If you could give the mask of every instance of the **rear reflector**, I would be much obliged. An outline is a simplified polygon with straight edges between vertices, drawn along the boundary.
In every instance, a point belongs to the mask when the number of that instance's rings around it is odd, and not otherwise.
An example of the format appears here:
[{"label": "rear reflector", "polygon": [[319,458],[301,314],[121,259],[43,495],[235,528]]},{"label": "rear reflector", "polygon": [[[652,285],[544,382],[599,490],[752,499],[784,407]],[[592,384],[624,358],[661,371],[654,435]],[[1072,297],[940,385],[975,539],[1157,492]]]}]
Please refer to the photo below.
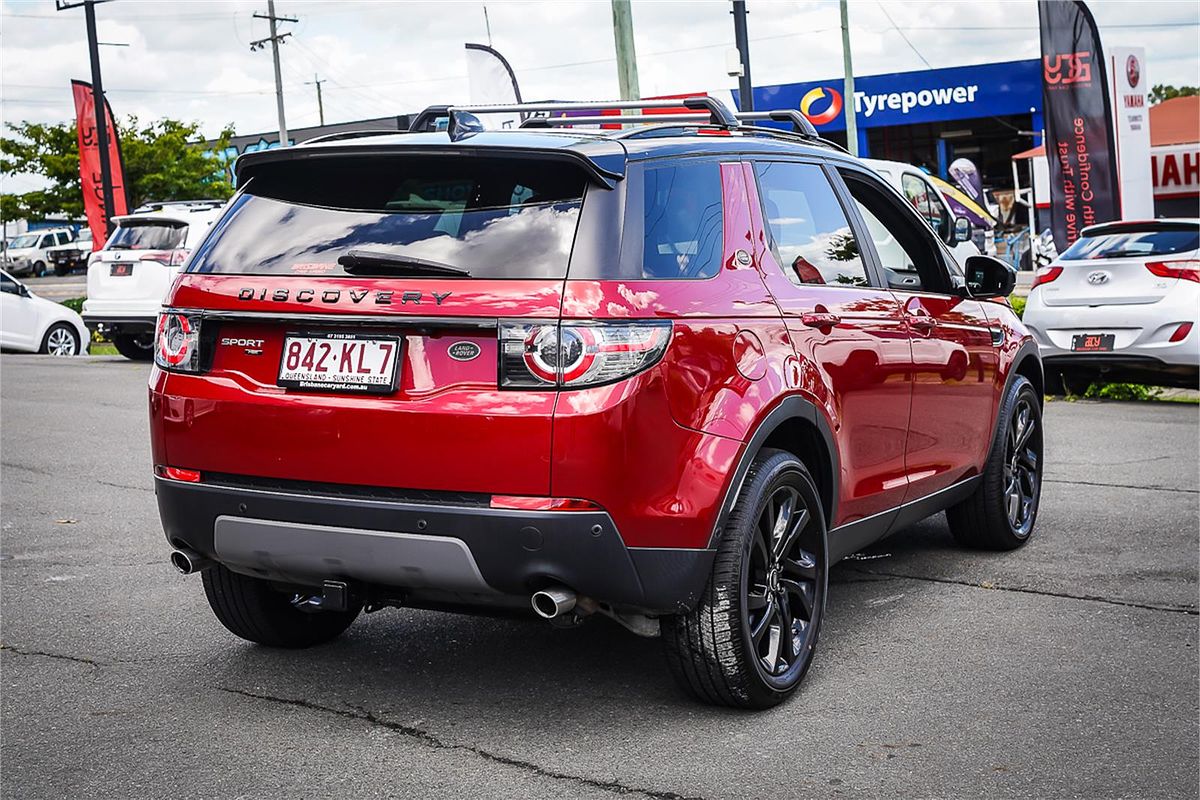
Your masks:
[{"label": "rear reflector", "polygon": [[1173,343],[1182,341],[1187,338],[1193,327],[1193,323],[1189,321],[1180,324],[1170,337],[1169,341]]},{"label": "rear reflector", "polygon": [[1057,279],[1063,271],[1063,267],[1059,266],[1050,266],[1039,269],[1035,275],[1031,289],[1043,284],[1049,283]]},{"label": "rear reflector", "polygon": [[490,507],[496,509],[540,511],[597,511],[602,510],[600,506],[590,501],[580,499],[520,496],[493,495],[490,502]]},{"label": "rear reflector", "polygon": [[1172,260],[1174,261],[1147,262],[1145,266],[1153,274],[1160,277],[1182,279],[1200,283],[1200,260]]},{"label": "rear reflector", "polygon": [[200,471],[160,465],[155,468],[156,474],[161,477],[173,480],[193,483],[201,481],[201,475]]}]

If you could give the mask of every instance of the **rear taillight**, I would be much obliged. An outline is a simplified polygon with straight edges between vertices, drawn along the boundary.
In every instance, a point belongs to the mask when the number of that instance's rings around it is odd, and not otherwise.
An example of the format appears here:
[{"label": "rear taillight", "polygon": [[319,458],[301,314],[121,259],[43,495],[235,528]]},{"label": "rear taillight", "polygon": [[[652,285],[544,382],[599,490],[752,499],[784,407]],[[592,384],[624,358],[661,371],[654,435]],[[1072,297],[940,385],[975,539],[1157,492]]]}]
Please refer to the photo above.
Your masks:
[{"label": "rear taillight", "polygon": [[537,511],[598,511],[603,509],[593,502],[583,499],[527,496],[492,495],[489,506],[494,509]]},{"label": "rear taillight", "polygon": [[1153,274],[1159,277],[1182,279],[1200,283],[1200,260],[1172,260],[1174,261],[1147,262],[1145,266]]},{"label": "rear taillight", "polygon": [[616,382],[646,369],[660,360],[670,340],[671,325],[669,321],[652,320],[620,323],[598,322],[573,322],[553,323],[503,322],[499,331],[499,357],[500,387],[505,388],[580,388]]},{"label": "rear taillight", "polygon": [[155,468],[156,475],[167,479],[185,482],[200,482],[202,477],[200,471],[162,465],[157,465]]},{"label": "rear taillight", "polygon": [[1040,268],[1035,274],[1031,289],[1043,284],[1049,283],[1057,279],[1063,271],[1063,267],[1059,266],[1049,266]]},{"label": "rear taillight", "polygon": [[152,251],[144,253],[139,256],[139,261],[154,261],[169,266],[182,266],[191,252],[187,249],[173,249],[175,250]]},{"label": "rear taillight", "polygon": [[159,315],[154,346],[156,366],[170,371],[195,373],[200,371],[200,316],[171,312],[164,312]]},{"label": "rear taillight", "polygon": [[1180,324],[1172,334],[1168,340],[1172,343],[1176,343],[1185,340],[1190,333],[1193,327],[1193,323],[1189,321]]}]

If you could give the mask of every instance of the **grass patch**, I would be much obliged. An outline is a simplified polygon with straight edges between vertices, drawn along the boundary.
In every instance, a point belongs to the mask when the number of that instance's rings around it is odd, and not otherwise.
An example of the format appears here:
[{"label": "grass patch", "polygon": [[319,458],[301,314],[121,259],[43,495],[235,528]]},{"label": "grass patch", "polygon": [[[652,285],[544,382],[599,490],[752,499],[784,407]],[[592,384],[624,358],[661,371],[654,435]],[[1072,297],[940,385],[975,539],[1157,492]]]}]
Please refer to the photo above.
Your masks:
[{"label": "grass patch", "polygon": [[1103,399],[1123,401],[1146,401],[1157,400],[1163,392],[1163,388],[1133,383],[1091,383],[1082,396],[1088,399]]},{"label": "grass patch", "polygon": [[1016,296],[1010,296],[1009,299],[1010,304],[1018,317],[1023,317],[1023,313],[1026,307],[1027,299],[1026,297]]}]

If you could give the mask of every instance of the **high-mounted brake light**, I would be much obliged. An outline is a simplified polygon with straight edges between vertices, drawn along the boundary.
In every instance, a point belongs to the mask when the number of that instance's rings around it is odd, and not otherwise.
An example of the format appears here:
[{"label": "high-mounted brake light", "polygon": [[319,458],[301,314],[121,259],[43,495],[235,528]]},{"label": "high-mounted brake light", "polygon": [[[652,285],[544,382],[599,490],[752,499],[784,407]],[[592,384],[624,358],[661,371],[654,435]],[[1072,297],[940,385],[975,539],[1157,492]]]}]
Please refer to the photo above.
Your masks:
[{"label": "high-mounted brake light", "polygon": [[505,322],[500,325],[500,388],[580,388],[605,384],[624,379],[648,368],[660,360],[670,340],[671,322],[661,320],[614,322],[581,322],[545,323]]},{"label": "high-mounted brake light", "polygon": [[1191,260],[1176,260],[1156,262],[1148,262],[1144,265],[1153,274],[1159,277],[1182,279],[1200,283],[1200,260],[1189,259]]},{"label": "high-mounted brake light", "polygon": [[1035,288],[1040,285],[1052,282],[1058,278],[1063,271],[1063,267],[1059,266],[1050,266],[1040,268],[1035,274],[1031,289]]},{"label": "high-mounted brake light", "polygon": [[156,365],[164,370],[195,373],[200,371],[200,316],[183,314],[178,312],[167,311],[160,314],[155,334],[154,356]]}]

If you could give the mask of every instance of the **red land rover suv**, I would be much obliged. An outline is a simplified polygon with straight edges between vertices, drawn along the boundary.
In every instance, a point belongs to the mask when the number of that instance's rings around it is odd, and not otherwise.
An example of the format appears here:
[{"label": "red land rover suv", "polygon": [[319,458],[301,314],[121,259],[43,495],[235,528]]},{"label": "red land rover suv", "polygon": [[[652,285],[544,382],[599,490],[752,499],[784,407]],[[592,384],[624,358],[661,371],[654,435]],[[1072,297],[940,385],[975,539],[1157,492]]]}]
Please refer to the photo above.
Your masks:
[{"label": "red land rover suv", "polygon": [[[519,130],[484,131],[469,109],[431,108],[408,133],[322,141],[242,156],[237,165],[239,192],[187,263],[159,319],[149,398],[158,505],[174,563],[183,572],[200,572],[212,612],[234,634],[265,645],[304,648],[340,635],[364,608],[526,609],[564,625],[603,613],[641,635],[662,635],[671,671],[702,701],[757,709],[777,704],[797,687],[810,663],[822,621],[830,564],[892,532],[944,509],[956,540],[972,547],[1010,549],[1027,542],[1037,515],[1042,466],[1042,373],[1036,346],[1005,300],[1015,280],[1007,264],[979,255],[963,275],[927,223],[872,171],[819,138],[795,112],[735,116],[713,99],[698,98],[674,115],[578,116],[596,105],[531,106],[519,112],[568,112],[575,117],[531,116]],[[794,121],[794,131],[748,123],[766,118]],[[632,124],[618,130],[569,128],[597,122]]]}]

